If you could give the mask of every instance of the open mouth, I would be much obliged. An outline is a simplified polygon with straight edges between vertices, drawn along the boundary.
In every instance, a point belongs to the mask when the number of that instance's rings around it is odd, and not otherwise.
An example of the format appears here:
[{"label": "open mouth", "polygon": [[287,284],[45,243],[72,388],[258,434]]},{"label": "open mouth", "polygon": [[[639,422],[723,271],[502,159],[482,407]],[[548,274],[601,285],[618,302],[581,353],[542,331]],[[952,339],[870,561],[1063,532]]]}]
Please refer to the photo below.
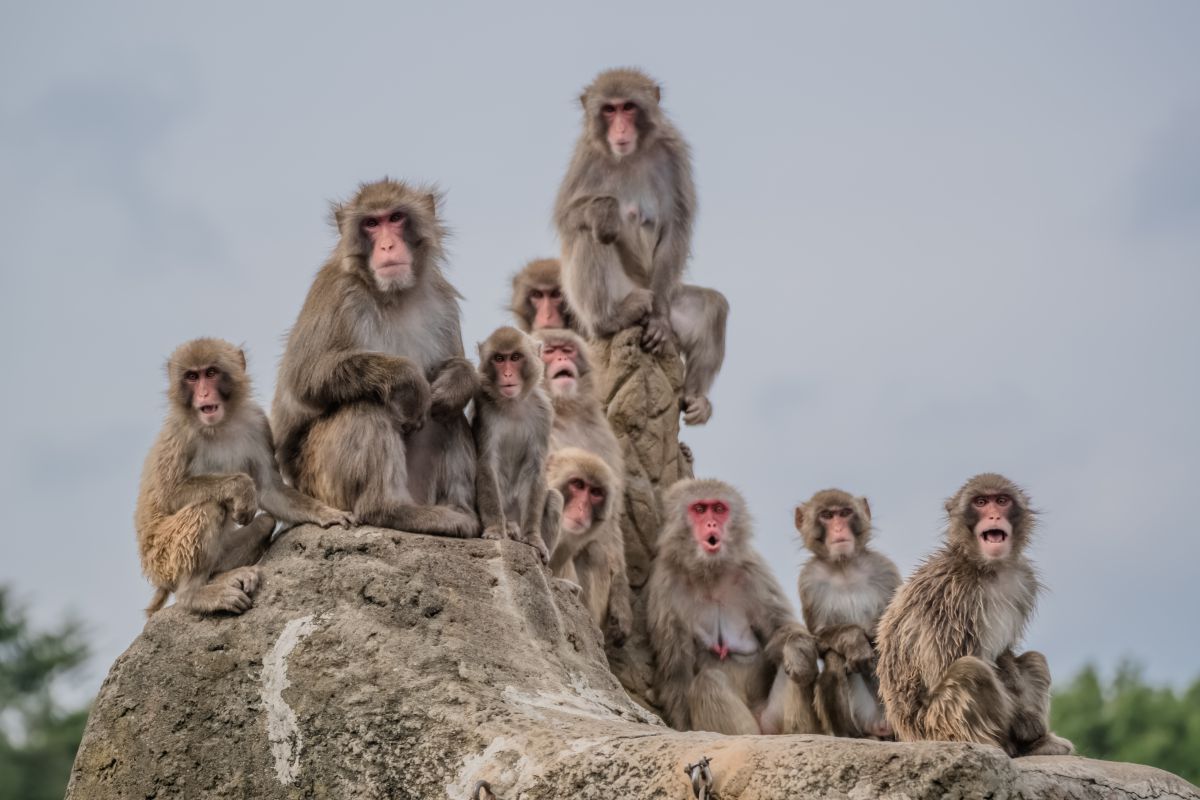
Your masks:
[{"label": "open mouth", "polygon": [[206,405],[201,405],[199,408],[202,413],[209,415],[216,413],[219,409],[219,405],[215,404],[208,404]]},{"label": "open mouth", "polygon": [[551,376],[554,381],[562,378],[575,379],[576,376],[572,370],[568,368],[563,368]]},{"label": "open mouth", "polygon": [[1008,535],[1005,531],[998,529],[991,529],[985,531],[980,535],[984,542],[992,544],[1002,544],[1007,540]]},{"label": "open mouth", "polygon": [[701,542],[703,550],[708,553],[715,553],[719,551],[721,547],[721,541],[716,535],[711,534]]}]

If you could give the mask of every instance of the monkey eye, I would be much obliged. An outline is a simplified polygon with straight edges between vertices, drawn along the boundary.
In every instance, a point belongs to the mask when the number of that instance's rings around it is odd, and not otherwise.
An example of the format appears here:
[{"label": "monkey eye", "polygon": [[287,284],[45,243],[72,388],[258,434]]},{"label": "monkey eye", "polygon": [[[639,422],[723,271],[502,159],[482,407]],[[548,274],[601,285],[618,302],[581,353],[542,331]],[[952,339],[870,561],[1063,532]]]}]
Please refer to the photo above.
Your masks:
[{"label": "monkey eye", "polygon": [[205,377],[210,378],[216,377],[219,371],[216,367],[209,366],[205,371]]},{"label": "monkey eye", "polygon": [[838,510],[838,516],[842,518],[848,518],[852,514],[852,510],[848,508],[843,508]]},{"label": "monkey eye", "polygon": [[401,211],[394,211],[389,217],[389,222],[393,223],[397,223],[402,222],[406,219],[406,214]]},{"label": "monkey eye", "polygon": [[531,299],[542,299],[544,295],[543,291],[539,289],[531,290],[530,295],[529,295]]},{"label": "monkey eye", "polygon": [[583,490],[585,485],[583,480],[579,478],[573,478],[567,483],[570,487],[578,491]]},{"label": "monkey eye", "polygon": [[368,228],[373,228],[378,227],[379,223],[378,219],[374,217],[368,217],[363,220],[363,227]]},{"label": "monkey eye", "polygon": [[516,362],[521,361],[523,357],[520,352],[513,352],[510,357],[510,361]]},{"label": "monkey eye", "polygon": [[568,345],[564,345],[559,348],[565,356],[573,356],[575,353],[575,347]]},{"label": "monkey eye", "polygon": [[692,509],[694,513],[699,514],[705,514],[708,508],[707,504],[701,502],[693,504]]},{"label": "monkey eye", "polygon": [[719,515],[726,513],[727,509],[726,504],[719,502],[717,502],[712,505],[713,512]]},{"label": "monkey eye", "polygon": [[557,288],[550,290],[549,295],[551,299],[560,299],[562,294],[560,289]]},{"label": "monkey eye", "polygon": [[492,361],[496,363],[503,363],[505,360],[505,354],[497,352],[492,356]]},{"label": "monkey eye", "polygon": [[600,488],[591,488],[590,493],[591,497],[597,500],[603,500],[605,496],[605,491]]},{"label": "monkey eye", "polygon": [[199,373],[194,370],[189,370],[184,373],[184,378],[186,382],[192,383],[196,382],[199,377]]},{"label": "monkey eye", "polygon": [[1012,501],[1011,497],[1007,495],[1002,494],[995,497],[995,501],[998,506],[1003,507],[1009,505]]},{"label": "monkey eye", "polygon": [[833,511],[828,509],[824,509],[819,512],[819,517],[821,520],[828,521],[832,519],[834,515]]},{"label": "monkey eye", "polygon": [[987,505],[988,499],[986,496],[977,496],[972,500],[973,506],[981,508]]},{"label": "monkey eye", "polygon": [[616,111],[616,107],[611,103],[606,103],[601,108],[602,112],[606,114],[611,114]]},{"label": "monkey eye", "polygon": [[633,102],[627,101],[622,106],[622,110],[628,112],[634,111],[638,108]]}]

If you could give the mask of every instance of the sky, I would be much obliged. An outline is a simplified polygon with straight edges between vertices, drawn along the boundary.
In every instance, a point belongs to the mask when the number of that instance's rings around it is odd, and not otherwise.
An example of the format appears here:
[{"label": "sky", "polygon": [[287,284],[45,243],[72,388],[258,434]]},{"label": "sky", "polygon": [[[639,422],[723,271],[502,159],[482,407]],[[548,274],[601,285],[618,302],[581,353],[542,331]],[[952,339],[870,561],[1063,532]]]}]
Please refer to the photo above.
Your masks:
[{"label": "sky", "polygon": [[140,630],[151,589],[139,572],[132,518],[142,460],[163,419],[164,358],[181,341],[207,334],[245,344],[259,400],[269,402],[285,333],[334,241],[328,203],[381,176],[436,182],[445,193],[450,279],[462,293],[466,348],[507,322],[508,277],[528,259],[557,254],[551,207],[579,127],[578,93],[601,69],[634,64],[662,81],[664,107],[692,145],[699,203],[689,281],[720,289],[731,301],[726,364],[713,393],[714,419],[685,433],[700,475],[728,480],[745,493],[757,522],[756,539],[792,600],[803,553],[791,524],[793,506],[824,486],[838,486],[871,499],[878,547],[908,573],[941,542],[944,500],[975,472],[1000,471],[1023,485],[1043,514],[1031,553],[1047,587],[1026,637],[1063,681],[1088,661],[1110,671],[1123,656],[1140,659],[1150,680],[1182,685],[1200,675],[1199,540],[1188,523],[1200,468],[1200,111],[1200,6],[1190,2],[824,3],[532,3],[501,3],[8,3],[0,13],[0,309],[6,413],[0,415],[1,584],[10,586],[38,626],[79,619],[95,653],[76,690],[87,696]]}]

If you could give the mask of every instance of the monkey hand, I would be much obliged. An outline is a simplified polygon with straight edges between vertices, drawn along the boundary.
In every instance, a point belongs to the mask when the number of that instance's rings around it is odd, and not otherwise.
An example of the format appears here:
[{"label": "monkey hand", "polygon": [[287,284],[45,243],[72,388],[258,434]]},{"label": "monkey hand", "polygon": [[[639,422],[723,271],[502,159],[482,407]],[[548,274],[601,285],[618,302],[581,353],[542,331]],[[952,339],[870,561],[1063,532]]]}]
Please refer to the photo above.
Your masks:
[{"label": "monkey hand", "polygon": [[1010,723],[1010,737],[1019,744],[1029,744],[1037,741],[1047,734],[1048,728],[1044,717],[1038,710],[1020,706],[1015,710]]},{"label": "monkey hand", "polygon": [[621,221],[618,202],[615,197],[607,196],[595,197],[588,207],[586,218],[596,240],[602,244],[612,244],[617,238]]},{"label": "monkey hand", "polygon": [[657,354],[661,352],[672,334],[669,318],[666,314],[651,312],[644,323],[644,330],[641,342],[642,349],[653,354]]},{"label": "monkey hand", "polygon": [[845,647],[844,655],[847,674],[852,673],[870,674],[873,668],[875,659],[875,654],[865,634],[852,641]]},{"label": "monkey hand", "polygon": [[245,526],[252,521],[258,508],[257,490],[253,480],[246,473],[238,473],[230,477],[227,492],[227,507],[237,524]]},{"label": "monkey hand", "polygon": [[506,531],[507,526],[503,523],[498,524],[490,524],[484,526],[481,535],[482,539],[501,540],[507,538]]},{"label": "monkey hand", "polygon": [[710,419],[712,412],[712,404],[706,396],[697,395],[695,396],[684,396],[681,400],[681,405],[684,416],[684,422],[688,425],[703,425]]},{"label": "monkey hand", "polygon": [[398,387],[392,395],[392,405],[397,415],[402,433],[409,434],[421,429],[429,416],[432,401],[430,385],[424,378],[418,375],[412,380]]},{"label": "monkey hand", "polygon": [[357,521],[355,514],[326,506],[319,511],[315,516],[314,523],[323,528],[329,528],[335,526],[346,528],[356,527]]},{"label": "monkey hand", "polygon": [[442,420],[460,414],[478,389],[478,371],[464,359],[453,359],[444,366],[431,385],[431,415]]},{"label": "monkey hand", "polygon": [[522,540],[520,526],[516,521],[509,520],[504,523],[504,533],[506,538],[520,541]]},{"label": "monkey hand", "polygon": [[517,539],[533,547],[537,553],[539,559],[543,565],[548,565],[550,560],[550,553],[539,532],[535,531],[526,532]]},{"label": "monkey hand", "polygon": [[621,647],[632,633],[633,624],[632,611],[627,604],[620,608],[617,604],[611,604],[606,618],[605,635],[606,640],[616,647]]},{"label": "monkey hand", "polygon": [[213,612],[226,612],[236,614],[245,613],[252,605],[251,595],[258,589],[261,575],[258,567],[251,566],[235,569],[220,576],[213,587],[214,591],[211,601],[206,610]]},{"label": "monkey hand", "polygon": [[814,639],[807,635],[801,636],[797,635],[790,638],[784,645],[781,652],[781,665],[785,673],[795,682],[802,685],[807,685],[815,681],[818,672],[817,661],[817,649]]}]

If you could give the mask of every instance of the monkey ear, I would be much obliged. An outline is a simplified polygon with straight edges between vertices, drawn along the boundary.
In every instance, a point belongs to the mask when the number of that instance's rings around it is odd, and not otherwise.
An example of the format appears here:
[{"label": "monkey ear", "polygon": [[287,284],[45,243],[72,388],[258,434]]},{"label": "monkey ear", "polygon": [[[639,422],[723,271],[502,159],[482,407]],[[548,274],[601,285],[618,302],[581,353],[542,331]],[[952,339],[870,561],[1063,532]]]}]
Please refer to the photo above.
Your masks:
[{"label": "monkey ear", "polygon": [[866,517],[869,521],[872,515],[868,500],[866,496],[862,496],[858,498],[862,505]]},{"label": "monkey ear", "polygon": [[245,354],[244,349],[240,348],[237,351],[239,362],[244,373],[247,368],[247,362]]},{"label": "monkey ear", "polygon": [[332,209],[333,221],[340,234],[343,229],[343,226],[346,219],[347,209],[345,205],[339,204],[335,204]]},{"label": "monkey ear", "polygon": [[437,206],[437,195],[433,192],[426,192],[421,199],[423,205],[430,214],[436,216]]},{"label": "monkey ear", "polygon": [[585,92],[579,96],[579,102],[585,111],[587,107],[587,93]]},{"label": "monkey ear", "polygon": [[655,83],[654,90],[655,98],[656,102],[661,102],[661,96],[662,94],[661,85]]},{"label": "monkey ear", "polygon": [[794,524],[797,531],[801,531],[804,518],[804,505],[802,504],[796,507],[794,511]]}]

